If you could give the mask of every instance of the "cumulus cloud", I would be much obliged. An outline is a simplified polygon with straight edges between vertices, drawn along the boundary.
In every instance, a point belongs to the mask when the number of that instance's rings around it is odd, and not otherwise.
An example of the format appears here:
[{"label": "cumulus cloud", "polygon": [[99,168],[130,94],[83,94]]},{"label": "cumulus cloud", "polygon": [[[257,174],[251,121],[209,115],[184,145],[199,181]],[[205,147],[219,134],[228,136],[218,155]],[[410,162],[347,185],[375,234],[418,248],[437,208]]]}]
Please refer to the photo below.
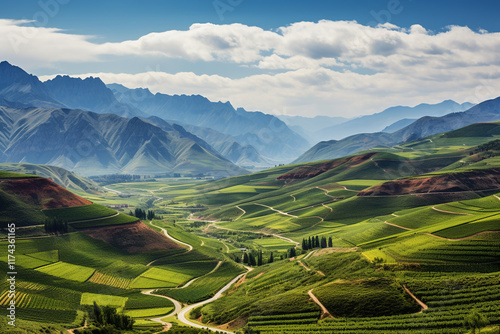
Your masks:
[{"label": "cumulus cloud", "polygon": [[[230,100],[234,105],[267,112],[295,114],[333,114],[350,116],[371,113],[396,104],[410,105],[425,102],[437,102],[450,98],[460,102],[467,101],[476,102],[500,95],[497,82],[500,75],[500,34],[483,31],[473,31],[467,27],[449,26],[438,32],[430,31],[418,24],[405,29],[389,23],[376,26],[366,26],[353,21],[341,21],[297,22],[273,31],[241,24],[218,25],[209,23],[192,25],[188,30],[174,30],[148,34],[138,39],[112,43],[95,43],[90,36],[73,35],[54,28],[30,28],[31,38],[25,32],[27,21],[0,20],[0,57],[7,60],[14,59],[19,66],[28,63],[44,66],[65,62],[118,60],[127,56],[156,59],[181,59],[200,62],[218,62],[235,64],[247,67],[246,73],[254,73],[238,79],[216,75],[202,75],[189,72],[176,73],[152,72],[133,74],[92,73],[108,83],[117,82],[130,87],[148,87],[153,91],[174,94],[203,94],[213,100]],[[19,37],[18,43],[12,43],[12,36]]]},{"label": "cumulus cloud", "polygon": [[95,49],[95,44],[89,42],[90,36],[68,34],[59,29],[53,28],[38,27],[34,25],[32,21],[24,20],[20,20],[0,19],[0,57],[3,59],[12,60],[21,66],[31,66],[36,63],[39,67],[49,67],[60,61],[69,62],[96,61],[99,55]]},{"label": "cumulus cloud", "polygon": [[229,61],[237,63],[250,63],[261,59],[261,52],[270,50],[279,42],[280,36],[275,33],[256,27],[251,27],[241,24],[221,25],[207,24],[194,24],[186,31],[173,30],[159,33],[152,33],[135,40],[118,43],[106,43],[98,47],[102,54],[117,54],[158,55],[171,58],[187,58],[192,60],[215,61]]}]

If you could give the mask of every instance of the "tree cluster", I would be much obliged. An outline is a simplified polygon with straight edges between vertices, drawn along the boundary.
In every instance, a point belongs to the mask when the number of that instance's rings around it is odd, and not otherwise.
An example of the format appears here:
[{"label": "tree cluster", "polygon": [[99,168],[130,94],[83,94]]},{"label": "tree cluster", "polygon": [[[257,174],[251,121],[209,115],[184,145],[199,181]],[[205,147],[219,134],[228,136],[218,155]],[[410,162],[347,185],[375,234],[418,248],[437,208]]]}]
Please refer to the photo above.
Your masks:
[{"label": "tree cluster", "polygon": [[63,234],[68,232],[68,223],[58,218],[46,218],[44,224],[44,228],[46,233],[52,234]]},{"label": "tree cluster", "polygon": [[95,301],[92,307],[89,311],[88,314],[91,321],[96,327],[113,327],[119,330],[132,330],[135,321],[129,316],[122,314],[118,314],[116,309],[109,306],[99,306]]},{"label": "tree cluster", "polygon": [[[264,263],[263,253],[260,249],[256,256],[251,252],[244,252],[243,255],[243,263],[247,264],[250,266],[262,266]],[[274,261],[274,257],[273,252],[271,252],[269,257],[267,263],[273,263]]]},{"label": "tree cluster", "polygon": [[140,219],[143,219],[152,220],[156,218],[158,218],[153,210],[146,210],[148,211],[138,208],[136,208],[134,212],[130,211],[129,215],[134,216]]},{"label": "tree cluster", "polygon": [[313,236],[311,237],[302,239],[302,248],[303,250],[307,250],[315,248],[322,248],[333,247],[333,242],[332,237],[329,237],[328,240],[324,236],[320,238],[319,236]]}]

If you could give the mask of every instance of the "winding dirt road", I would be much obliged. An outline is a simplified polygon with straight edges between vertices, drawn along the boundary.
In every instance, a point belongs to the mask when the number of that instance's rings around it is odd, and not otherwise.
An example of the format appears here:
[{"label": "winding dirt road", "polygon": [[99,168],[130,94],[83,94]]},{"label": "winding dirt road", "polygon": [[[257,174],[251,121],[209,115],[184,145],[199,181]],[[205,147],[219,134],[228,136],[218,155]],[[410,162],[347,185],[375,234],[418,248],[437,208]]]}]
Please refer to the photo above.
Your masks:
[{"label": "winding dirt road", "polygon": [[188,247],[188,251],[192,251],[193,250],[193,246],[187,243],[181,241],[169,235],[167,230],[152,223],[152,221],[150,221],[150,225],[154,226],[162,230],[163,233],[166,237],[179,244],[184,245]]},{"label": "winding dirt road", "polygon": [[422,307],[421,311],[419,313],[423,312],[423,311],[428,309],[428,306],[420,300],[414,295],[412,294],[406,286],[407,285],[403,285],[404,290]]},{"label": "winding dirt road", "polygon": [[187,319],[187,315],[189,314],[191,310],[198,307],[214,301],[222,297],[223,293],[228,290],[231,286],[244,276],[247,273],[243,273],[238,275],[221,289],[211,298],[201,302],[187,306],[178,313],[178,319],[185,324],[194,327],[202,329],[207,329],[224,333],[233,333],[233,332],[216,328],[212,328],[205,325],[199,324],[191,321]]},{"label": "winding dirt road", "polygon": [[[202,305],[212,302],[222,297],[223,293],[229,289],[232,285],[243,277],[247,273],[242,273],[233,279],[216,293],[213,297],[198,303],[190,305],[182,309],[182,305],[176,300],[166,296],[151,293],[155,290],[150,290],[142,291],[142,293],[171,300],[174,304],[174,310],[170,313],[150,320],[161,323],[165,332],[173,325],[160,319],[177,314],[178,320],[186,325],[198,328],[208,329],[214,331],[225,333],[234,333],[230,331],[210,327],[193,322],[187,319],[187,316],[191,310]],[[167,230],[156,225],[155,225],[150,221],[151,225],[161,229],[165,236],[177,243],[188,246],[190,252],[193,248],[191,245],[183,242],[170,236]],[[202,276],[194,279],[185,284],[182,288],[186,287]],[[222,262],[221,260],[217,265],[210,273],[211,273],[218,269]],[[244,268],[248,270],[248,266]],[[150,265],[153,261],[147,265]]]},{"label": "winding dirt road", "polygon": [[322,312],[320,319],[323,319],[328,317],[330,318],[334,318],[331,314],[326,308],[318,299],[313,293],[313,289],[312,289],[308,291],[308,294],[317,305],[321,308]]},{"label": "winding dirt road", "polygon": [[298,216],[292,215],[288,213],[282,211],[274,208],[270,206],[258,203],[254,203],[252,204],[257,205],[265,207],[270,209],[271,210],[283,215],[289,216],[295,218],[299,218]]},{"label": "winding dirt road", "polygon": [[167,331],[172,327],[172,323],[162,321],[162,318],[172,316],[176,314],[181,310],[182,306],[178,301],[172,298],[165,296],[151,293],[155,290],[153,289],[151,290],[141,291],[142,294],[163,298],[170,300],[174,305],[174,310],[173,310],[169,313],[165,315],[159,316],[161,317],[152,318],[149,320],[156,322],[161,323],[163,327],[163,331]]}]

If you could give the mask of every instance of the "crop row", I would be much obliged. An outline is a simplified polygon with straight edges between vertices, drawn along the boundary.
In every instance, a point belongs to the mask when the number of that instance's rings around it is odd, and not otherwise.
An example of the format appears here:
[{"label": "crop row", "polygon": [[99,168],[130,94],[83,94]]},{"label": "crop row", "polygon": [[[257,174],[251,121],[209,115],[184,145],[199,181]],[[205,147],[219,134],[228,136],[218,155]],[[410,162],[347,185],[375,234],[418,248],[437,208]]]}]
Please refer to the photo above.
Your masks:
[{"label": "crop row", "polygon": [[115,276],[111,274],[104,273],[98,272],[100,271],[95,271],[93,275],[89,278],[88,282],[110,286],[123,289],[127,289],[129,287],[133,280],[131,279],[124,278]]},{"label": "crop row", "polygon": [[16,317],[25,320],[46,323],[72,323],[78,313],[74,310],[53,310],[41,309],[25,308],[16,309]]},{"label": "crop row", "polygon": [[492,294],[496,294],[500,293],[500,286],[489,287],[480,288],[472,289],[464,289],[448,291],[446,290],[437,291],[436,293],[432,294],[425,293],[427,294],[420,295],[421,299],[428,301],[431,301],[445,299],[451,299],[468,297],[473,296],[477,297]]},{"label": "crop row", "polygon": [[[446,311],[426,312],[417,314],[372,318],[365,318],[339,319],[322,321],[316,325],[310,323],[306,326],[292,325],[288,326],[284,323],[271,326],[254,326],[263,333],[285,332],[290,333],[330,333],[330,331],[337,333],[361,333],[365,331],[374,332],[404,331],[406,333],[413,331],[426,331],[434,333],[447,332],[446,330],[453,329],[454,333],[458,333],[463,323],[463,317],[470,312],[470,307],[465,307],[462,309],[457,309],[452,312]],[[477,309],[487,317],[492,324],[498,324],[500,321],[500,310],[492,304],[493,306]]]},{"label": "crop row", "polygon": [[[47,297],[39,294],[34,293],[30,293],[17,291],[15,297],[16,307],[22,308],[45,309],[58,310],[73,309],[74,307],[71,302],[71,298],[69,301]],[[0,297],[0,306],[7,306],[12,298],[9,298],[8,291],[5,291]],[[63,298],[64,295],[60,295],[59,298]]]},{"label": "crop row", "polygon": [[249,317],[249,321],[260,321],[275,320],[296,319],[319,318],[319,313],[317,312],[308,312],[304,313],[299,313],[285,314],[271,315],[267,315],[253,316]]},{"label": "crop row", "polygon": [[293,319],[281,320],[275,319],[277,320],[256,321],[249,321],[248,324],[250,326],[263,326],[282,325],[309,324],[313,324],[317,323],[318,319],[319,318],[306,318],[302,319]]}]

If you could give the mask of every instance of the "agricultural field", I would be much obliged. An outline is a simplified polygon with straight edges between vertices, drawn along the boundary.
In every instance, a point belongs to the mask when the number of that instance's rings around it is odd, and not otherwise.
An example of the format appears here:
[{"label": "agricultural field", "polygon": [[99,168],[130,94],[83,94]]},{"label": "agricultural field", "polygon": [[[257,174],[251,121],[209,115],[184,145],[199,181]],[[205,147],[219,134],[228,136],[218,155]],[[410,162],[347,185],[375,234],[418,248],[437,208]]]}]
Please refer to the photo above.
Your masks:
[{"label": "agricultural field", "polygon": [[111,216],[117,213],[116,211],[107,207],[97,204],[89,204],[91,205],[73,207],[54,209],[47,210],[43,210],[44,214],[49,217],[53,218],[57,218],[62,220],[66,222],[70,222],[90,219],[101,218]]},{"label": "agricultural field", "polygon": [[137,288],[141,289],[154,288],[175,287],[190,280],[192,276],[164,269],[153,267],[142,274],[135,279],[131,284],[131,288]]},{"label": "agricultural field", "polygon": [[119,309],[123,309],[125,306],[126,301],[127,303],[127,298],[118,296],[108,295],[89,293],[83,293],[81,299],[80,304],[85,305],[92,305],[95,301],[99,305],[116,307],[115,308]]},{"label": "agricultural field", "polygon": [[289,242],[282,239],[276,238],[263,238],[261,239],[255,239],[254,243],[268,250],[275,250],[279,251],[286,250],[290,248],[295,246],[295,244]]},{"label": "agricultural field", "polygon": [[138,218],[121,213],[117,214],[119,215],[109,217],[105,217],[101,219],[94,219],[86,221],[82,221],[74,222],[70,224],[73,227],[78,229],[85,228],[101,226],[105,226],[118,225],[136,222],[138,221]]},{"label": "agricultural field", "polygon": [[40,267],[36,269],[36,270],[46,274],[74,281],[83,282],[90,278],[90,276],[96,271],[92,268],[86,267],[63,262],[60,261],[55,263]]}]

